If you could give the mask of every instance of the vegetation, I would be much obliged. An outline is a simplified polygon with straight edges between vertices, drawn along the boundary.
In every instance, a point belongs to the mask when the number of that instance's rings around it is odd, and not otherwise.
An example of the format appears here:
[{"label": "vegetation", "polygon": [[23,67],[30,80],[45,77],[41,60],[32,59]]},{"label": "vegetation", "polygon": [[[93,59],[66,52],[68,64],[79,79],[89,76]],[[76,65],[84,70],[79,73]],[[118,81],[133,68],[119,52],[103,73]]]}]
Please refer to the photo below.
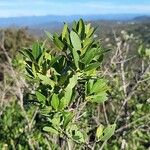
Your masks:
[{"label": "vegetation", "polygon": [[[4,73],[5,77],[1,80],[0,91],[0,129],[0,148],[3,149],[53,149],[67,149],[71,150],[86,149],[97,150],[101,149],[124,150],[144,150],[149,148],[150,116],[150,94],[149,90],[150,82],[149,78],[150,68],[149,62],[150,54],[150,50],[146,42],[141,43],[143,39],[135,37],[131,32],[121,31],[119,35],[115,33],[113,39],[110,51],[108,46],[102,45],[99,39],[95,38],[95,29],[89,24],[85,24],[81,18],[78,22],[74,22],[70,29],[66,23],[61,33],[52,35],[46,31],[47,39],[43,42],[34,42],[33,46],[26,45],[20,36],[18,46],[12,47],[7,47],[5,43],[6,39],[2,37],[0,50],[6,58],[5,66],[3,63]],[[12,48],[20,50],[21,54],[14,57],[7,51]],[[135,53],[130,51],[137,48],[139,50]],[[21,50],[20,46],[29,48],[24,48]]]}]

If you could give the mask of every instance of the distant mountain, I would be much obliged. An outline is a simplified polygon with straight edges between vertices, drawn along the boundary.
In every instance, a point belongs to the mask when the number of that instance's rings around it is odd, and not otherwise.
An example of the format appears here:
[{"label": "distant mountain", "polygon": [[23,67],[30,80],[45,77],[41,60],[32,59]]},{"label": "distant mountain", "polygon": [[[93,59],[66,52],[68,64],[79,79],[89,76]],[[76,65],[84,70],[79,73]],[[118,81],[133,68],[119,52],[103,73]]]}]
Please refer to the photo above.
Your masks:
[{"label": "distant mountain", "polygon": [[74,20],[78,20],[76,19],[82,18],[87,21],[102,20],[120,20],[124,21],[126,20],[130,20],[134,18],[140,16],[137,14],[106,14],[102,15],[87,15],[83,16],[79,15],[67,16],[56,16],[52,15],[44,16],[36,16],[18,17],[4,18],[0,18],[0,27],[11,27],[9,26],[20,27],[25,26],[34,27],[44,25],[50,25],[50,24],[55,27],[59,26],[64,22],[72,22]]},{"label": "distant mountain", "polygon": [[51,23],[54,24],[54,22],[57,26],[57,23],[64,19],[65,19],[62,15],[61,19],[59,16],[28,16],[26,17],[16,17],[4,18],[0,18],[0,26],[3,27],[7,27],[12,26],[10,27],[14,26],[18,27],[19,25],[19,27],[24,26],[37,26],[41,24],[47,24]]},{"label": "distant mountain", "polygon": [[135,17],[133,20],[136,22],[150,22],[150,16],[137,16],[139,17]]}]

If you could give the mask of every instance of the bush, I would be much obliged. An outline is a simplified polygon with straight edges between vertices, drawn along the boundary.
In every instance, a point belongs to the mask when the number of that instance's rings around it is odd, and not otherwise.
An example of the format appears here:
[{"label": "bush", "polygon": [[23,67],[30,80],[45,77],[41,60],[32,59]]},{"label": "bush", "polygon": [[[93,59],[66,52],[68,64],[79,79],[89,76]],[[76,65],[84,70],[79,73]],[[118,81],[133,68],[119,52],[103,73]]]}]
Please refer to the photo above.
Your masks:
[{"label": "bush", "polygon": [[[96,105],[96,103],[102,103],[107,100],[107,91],[109,88],[107,85],[107,80],[103,78],[99,75],[98,70],[103,59],[103,54],[104,52],[99,44],[93,38],[93,36],[95,29],[90,26],[90,24],[86,25],[81,19],[79,22],[75,22],[71,31],[65,23],[62,33],[59,36],[58,34],[50,35],[50,33],[46,32],[49,38],[53,41],[55,45],[55,49],[48,50],[44,47],[45,43],[35,43],[31,49],[26,49],[23,53],[26,59],[26,69],[31,80],[33,84],[32,85],[34,88],[31,96],[31,93],[27,93],[28,97],[25,98],[27,104],[29,102],[28,98],[31,98],[30,102],[32,102],[39,107],[38,115],[40,116],[37,122],[39,128],[44,131],[48,133],[51,137],[55,136],[55,142],[58,146],[62,147],[63,146],[67,147],[66,142],[70,148],[75,145],[79,148],[84,147],[91,147],[94,143],[99,148],[99,143],[107,141],[113,134],[115,130],[115,124],[104,127],[102,124],[98,128],[92,125],[87,117],[89,114],[88,106]],[[91,140],[90,130],[94,130],[92,131],[95,132],[94,139]],[[94,129],[97,128],[97,131]]]}]

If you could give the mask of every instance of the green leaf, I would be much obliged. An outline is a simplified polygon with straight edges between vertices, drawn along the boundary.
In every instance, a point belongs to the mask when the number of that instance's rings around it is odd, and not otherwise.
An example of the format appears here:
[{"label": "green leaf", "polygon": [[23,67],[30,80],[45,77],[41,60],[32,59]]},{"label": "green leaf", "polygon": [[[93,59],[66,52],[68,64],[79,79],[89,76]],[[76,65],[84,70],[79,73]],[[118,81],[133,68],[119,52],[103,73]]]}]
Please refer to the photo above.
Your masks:
[{"label": "green leaf", "polygon": [[81,50],[81,41],[77,33],[73,31],[72,30],[70,34],[71,42],[72,44],[74,49],[77,51],[77,50]]},{"label": "green leaf", "polygon": [[42,51],[43,51],[47,41],[47,39],[43,41],[41,45],[41,47]]},{"label": "green leaf", "polygon": [[75,115],[71,112],[67,112],[69,113],[65,114],[63,126],[65,129],[67,126],[72,120],[74,116]]},{"label": "green leaf", "polygon": [[51,61],[52,57],[50,53],[45,52],[45,57],[46,59]]},{"label": "green leaf", "polygon": [[32,56],[32,51],[29,49],[23,49],[25,50],[20,51],[22,55],[23,55],[31,61],[35,60],[34,59],[33,54]]},{"label": "green leaf", "polygon": [[86,71],[84,72],[88,71],[95,69],[98,69],[96,68],[100,67],[100,63],[99,62],[95,62],[93,63],[92,63],[86,67],[84,71]]},{"label": "green leaf", "polygon": [[80,19],[78,23],[78,34],[82,36],[80,37],[83,38],[85,33],[85,27],[84,23],[82,19]]},{"label": "green leaf", "polygon": [[103,135],[102,135],[99,137],[100,141],[108,141],[106,140],[110,139],[110,137],[114,134],[116,126],[116,124],[112,124],[114,125],[108,125],[108,127],[103,131]]},{"label": "green leaf", "polygon": [[36,91],[35,93],[37,98],[39,102],[44,103],[45,103],[46,99],[46,97],[42,94],[40,92]]},{"label": "green leaf", "polygon": [[59,55],[59,56],[52,57],[51,61],[50,62],[50,66],[52,66],[63,57]]},{"label": "green leaf", "polygon": [[58,131],[51,127],[45,126],[43,129],[44,131],[49,132],[53,134],[59,135],[58,134],[60,133]]},{"label": "green leaf", "polygon": [[85,142],[84,136],[82,132],[78,131],[75,131],[75,135],[72,135],[73,139],[81,143]]},{"label": "green leaf", "polygon": [[91,37],[93,34],[95,30],[93,27],[91,28],[90,28],[88,33],[87,34],[87,38]]},{"label": "green leaf", "polygon": [[45,106],[45,107],[40,110],[40,111],[42,115],[46,115],[50,113],[52,111],[52,107],[50,106]]},{"label": "green leaf", "polygon": [[35,78],[36,76],[36,71],[34,63],[32,63],[32,72],[34,76]]},{"label": "green leaf", "polygon": [[85,32],[87,36],[89,32],[91,27],[91,24],[90,23],[85,26]]},{"label": "green leaf", "polygon": [[142,44],[141,44],[138,49],[139,56],[140,55],[143,57],[145,54],[145,50]]},{"label": "green leaf", "polygon": [[53,34],[55,35],[52,37],[54,37],[53,40],[54,44],[58,47],[59,50],[63,50],[64,49],[64,45],[62,41],[58,38],[57,34]]},{"label": "green leaf", "polygon": [[75,21],[73,21],[72,25],[72,29],[76,31],[77,27],[77,22]]},{"label": "green leaf", "polygon": [[98,49],[97,48],[94,48],[90,49],[86,52],[84,58],[83,56],[82,62],[87,65],[88,64],[92,61],[97,54]]},{"label": "green leaf", "polygon": [[82,56],[86,53],[89,48],[91,48],[91,45],[86,45],[88,46],[83,47],[80,55]]},{"label": "green leaf", "polygon": [[70,78],[69,83],[65,90],[65,95],[64,96],[66,100],[66,104],[68,105],[71,99],[72,95],[72,90],[75,86],[77,83],[78,76],[77,75],[73,75],[73,76],[74,77]]},{"label": "green leaf", "polygon": [[89,95],[94,83],[94,80],[92,79],[90,79],[87,84],[87,94]]},{"label": "green leaf", "polygon": [[57,94],[53,94],[51,102],[52,107],[56,110],[58,110],[59,104],[59,99]]},{"label": "green leaf", "polygon": [[91,45],[93,42],[93,38],[86,38],[83,43],[84,48],[85,47]]},{"label": "green leaf", "polygon": [[65,83],[68,78],[66,74],[62,75],[61,76],[61,77],[59,81],[59,83],[61,86],[65,84]]},{"label": "green leaf", "polygon": [[96,131],[96,137],[99,139],[103,134],[104,126],[101,124],[100,124]]},{"label": "green leaf", "polygon": [[107,81],[108,80],[102,79],[98,79],[94,84],[92,88],[91,89],[90,94],[95,93],[106,92],[108,90]]},{"label": "green leaf", "polygon": [[33,43],[32,50],[32,54],[34,58],[35,59],[36,59],[41,55],[42,51],[42,50],[39,43],[35,43],[34,45]]},{"label": "green leaf", "polygon": [[71,79],[70,77],[69,83],[67,87],[65,89],[64,97],[61,99],[60,104],[60,108],[62,109],[68,106],[70,102],[72,95],[72,90],[75,86],[77,84],[78,76],[79,75],[73,75]]},{"label": "green leaf", "polygon": [[38,77],[41,79],[43,84],[47,85],[51,85],[52,89],[55,85],[55,82],[48,77],[39,73],[37,73]]},{"label": "green leaf", "polygon": [[44,56],[45,54],[44,51],[38,60],[38,65],[40,66],[43,62]]},{"label": "green leaf", "polygon": [[67,33],[68,33],[68,26],[69,25],[65,24],[62,32],[62,40],[65,38]]},{"label": "green leaf", "polygon": [[101,103],[105,102],[108,98],[107,97],[107,93],[106,92],[102,92],[100,93],[95,95],[89,96],[87,98],[88,101],[96,103]]},{"label": "green leaf", "polygon": [[52,125],[56,128],[54,129],[58,129],[55,127],[59,127],[61,125],[60,122],[61,124],[60,120],[61,122],[60,118],[61,116],[57,114],[56,113],[51,121]]},{"label": "green leaf", "polygon": [[80,143],[85,142],[84,136],[82,132],[80,131],[79,130],[77,126],[78,125],[72,124],[71,124],[67,127],[66,131],[68,135],[72,137],[75,141],[80,142]]},{"label": "green leaf", "polygon": [[76,68],[78,69],[79,67],[79,58],[80,60],[79,55],[75,49],[73,47],[73,56]]},{"label": "green leaf", "polygon": [[146,56],[150,58],[150,49],[146,48],[145,51]]},{"label": "green leaf", "polygon": [[59,109],[63,110],[65,108],[68,106],[67,99],[66,101],[65,97],[62,97],[60,101]]},{"label": "green leaf", "polygon": [[29,77],[33,78],[34,76],[32,70],[27,67],[25,67],[25,68],[27,72]]},{"label": "green leaf", "polygon": [[44,31],[48,38],[52,41],[53,41],[53,36],[51,35],[52,34],[47,31]]},{"label": "green leaf", "polygon": [[66,90],[68,88],[69,90],[69,88],[72,89],[74,88],[77,83],[78,79],[78,75],[76,75],[78,74],[74,75],[69,79],[69,83],[67,87]]}]

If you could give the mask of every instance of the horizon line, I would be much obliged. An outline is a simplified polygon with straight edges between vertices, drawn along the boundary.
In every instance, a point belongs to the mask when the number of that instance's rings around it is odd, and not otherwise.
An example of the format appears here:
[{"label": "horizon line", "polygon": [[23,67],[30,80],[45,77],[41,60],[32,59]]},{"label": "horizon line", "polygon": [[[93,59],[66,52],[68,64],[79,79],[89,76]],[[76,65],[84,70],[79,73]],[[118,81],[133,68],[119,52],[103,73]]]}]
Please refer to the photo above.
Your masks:
[{"label": "horizon line", "polygon": [[23,15],[9,16],[0,16],[0,18],[5,18],[3,19],[7,18],[5,19],[10,18],[16,18],[31,17],[39,17],[54,16],[64,17],[79,16],[84,16],[82,17],[91,16],[96,16],[111,15],[131,15],[144,16],[142,15],[146,16],[150,16],[150,13],[105,13],[103,14],[86,14],[88,15],[84,14],[73,14],[67,15],[61,14],[63,15],[59,14],[58,15],[56,14],[39,15]]}]

